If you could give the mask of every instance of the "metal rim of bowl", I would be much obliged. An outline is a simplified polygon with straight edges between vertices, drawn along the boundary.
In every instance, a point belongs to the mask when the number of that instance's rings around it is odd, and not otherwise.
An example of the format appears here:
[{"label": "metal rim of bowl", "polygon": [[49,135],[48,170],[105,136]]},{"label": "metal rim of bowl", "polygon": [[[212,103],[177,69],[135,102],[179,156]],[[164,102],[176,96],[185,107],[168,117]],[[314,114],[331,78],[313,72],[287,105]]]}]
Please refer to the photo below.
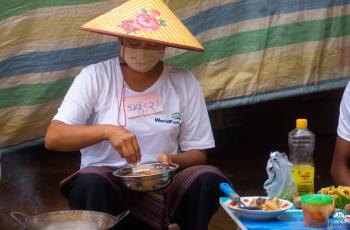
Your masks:
[{"label": "metal rim of bowl", "polygon": [[[129,166],[118,169],[113,172],[113,175],[120,178],[130,178],[147,177],[158,176],[162,174],[171,172],[176,171],[179,167],[179,165],[175,163],[170,163],[169,166],[166,165],[159,162],[155,162],[151,163],[146,163],[141,165],[133,166]],[[139,166],[152,165],[159,165],[157,164],[162,165],[168,168],[166,170],[156,174],[146,175],[138,176],[140,175],[123,175],[119,172],[130,170],[135,167]],[[131,173],[129,172],[128,172],[126,173]]]}]

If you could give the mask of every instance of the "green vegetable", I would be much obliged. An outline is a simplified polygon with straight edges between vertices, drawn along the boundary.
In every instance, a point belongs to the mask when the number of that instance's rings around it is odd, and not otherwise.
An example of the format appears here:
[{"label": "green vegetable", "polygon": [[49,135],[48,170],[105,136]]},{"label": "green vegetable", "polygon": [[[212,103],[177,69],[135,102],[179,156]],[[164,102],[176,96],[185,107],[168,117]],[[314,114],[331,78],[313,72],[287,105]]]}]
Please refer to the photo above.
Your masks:
[{"label": "green vegetable", "polygon": [[334,204],[335,208],[344,209],[345,205],[350,204],[350,198],[340,195],[339,194],[335,200],[335,203]]}]

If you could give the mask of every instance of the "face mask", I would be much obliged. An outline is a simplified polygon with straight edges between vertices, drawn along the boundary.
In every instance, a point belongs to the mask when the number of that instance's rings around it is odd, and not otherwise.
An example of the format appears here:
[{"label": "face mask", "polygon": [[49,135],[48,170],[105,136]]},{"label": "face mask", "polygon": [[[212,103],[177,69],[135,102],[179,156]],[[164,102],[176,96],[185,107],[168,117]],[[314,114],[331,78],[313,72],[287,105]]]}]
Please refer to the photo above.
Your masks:
[{"label": "face mask", "polygon": [[164,57],[165,51],[164,49],[158,50],[154,50],[138,49],[126,47],[122,47],[122,51],[123,51],[121,55],[124,59],[128,66],[129,67],[134,70],[138,72],[143,73],[150,71],[160,60],[160,59]]}]

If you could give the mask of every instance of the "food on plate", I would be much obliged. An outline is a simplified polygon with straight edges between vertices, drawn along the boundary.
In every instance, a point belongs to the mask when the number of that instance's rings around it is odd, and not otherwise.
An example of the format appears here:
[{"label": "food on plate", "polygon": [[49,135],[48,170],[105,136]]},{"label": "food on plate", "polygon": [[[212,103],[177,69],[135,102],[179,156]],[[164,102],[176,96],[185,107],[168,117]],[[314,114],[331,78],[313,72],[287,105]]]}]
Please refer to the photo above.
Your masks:
[{"label": "food on plate", "polygon": [[161,172],[161,171],[157,169],[152,169],[154,170],[148,170],[140,172],[141,174],[146,175],[151,175],[160,174]]},{"label": "food on plate", "polygon": [[[284,204],[279,198],[275,197],[271,198],[267,198],[259,197],[260,198],[256,198],[252,199],[248,205],[251,206],[257,206],[262,208],[262,210],[269,211],[276,210],[280,210],[288,206],[289,205],[288,204]],[[284,205],[288,205],[286,206]]]},{"label": "food on plate", "polygon": [[350,204],[350,197],[347,197],[340,195],[334,198],[334,204],[336,208],[344,209],[347,204]]},{"label": "food on plate", "polygon": [[321,194],[330,195],[337,195],[350,196],[350,187],[348,186],[337,186],[339,187],[332,186],[328,186],[330,187],[322,188],[321,189]]},{"label": "food on plate", "polygon": [[333,201],[335,208],[344,209],[347,204],[350,204],[350,187],[348,186],[339,186],[337,187],[333,186],[328,186],[330,187],[322,188],[320,191],[321,194],[330,195],[333,199]]},{"label": "food on plate", "polygon": [[277,210],[268,210],[252,208],[253,209],[240,208],[237,204],[235,205],[229,197],[220,198],[220,203],[224,204],[227,207],[231,209],[234,213],[237,216],[252,220],[268,220],[273,219],[285,212],[290,208],[292,207],[292,203],[287,200],[275,198],[275,199],[267,197],[248,196],[244,197],[240,197],[243,204],[249,208],[250,204],[255,205],[255,204],[260,202],[264,202],[264,203],[261,203],[261,207],[265,206],[265,200],[271,200],[269,201],[276,202],[276,200],[279,204],[279,209]]},{"label": "food on plate", "polygon": [[161,170],[157,169],[152,169],[148,170],[140,171],[128,173],[126,176],[147,176],[151,175],[160,174],[161,172]]}]

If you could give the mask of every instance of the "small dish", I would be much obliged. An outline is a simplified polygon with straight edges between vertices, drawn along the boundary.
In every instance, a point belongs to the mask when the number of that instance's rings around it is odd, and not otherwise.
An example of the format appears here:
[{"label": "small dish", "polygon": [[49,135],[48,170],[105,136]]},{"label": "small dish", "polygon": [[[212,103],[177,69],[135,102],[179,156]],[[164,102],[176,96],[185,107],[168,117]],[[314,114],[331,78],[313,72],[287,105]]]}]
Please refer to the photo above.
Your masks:
[{"label": "small dish", "polygon": [[[293,203],[290,202],[286,200],[280,199],[282,203],[282,208],[279,210],[254,210],[242,209],[237,206],[232,204],[231,199],[227,197],[226,201],[225,199],[224,201],[224,205],[225,205],[234,211],[235,215],[244,217],[245,218],[253,220],[266,220],[275,218],[289,209],[293,207]],[[248,206],[253,199],[256,199],[260,197],[262,198],[266,198],[267,199],[269,197],[255,196],[248,196],[246,197],[241,197],[242,202],[243,202]]]}]

